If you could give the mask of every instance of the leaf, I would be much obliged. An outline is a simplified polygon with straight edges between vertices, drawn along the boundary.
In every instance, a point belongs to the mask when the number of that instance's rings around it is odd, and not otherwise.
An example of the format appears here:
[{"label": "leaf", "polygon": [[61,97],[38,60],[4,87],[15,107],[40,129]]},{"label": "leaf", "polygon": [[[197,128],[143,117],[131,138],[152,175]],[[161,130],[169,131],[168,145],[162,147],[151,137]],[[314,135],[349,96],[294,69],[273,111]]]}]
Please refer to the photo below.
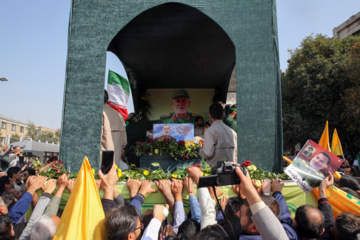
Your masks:
[{"label": "leaf", "polygon": [[161,165],[159,163],[155,162],[151,163],[151,165],[155,167],[159,167]]}]

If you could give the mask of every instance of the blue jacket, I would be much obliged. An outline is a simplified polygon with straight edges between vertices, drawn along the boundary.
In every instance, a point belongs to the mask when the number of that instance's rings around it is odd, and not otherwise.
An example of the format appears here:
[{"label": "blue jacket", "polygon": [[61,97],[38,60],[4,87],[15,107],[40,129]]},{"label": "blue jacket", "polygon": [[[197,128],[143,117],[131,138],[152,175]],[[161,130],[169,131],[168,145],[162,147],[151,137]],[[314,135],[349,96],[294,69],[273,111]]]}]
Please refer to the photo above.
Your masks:
[{"label": "blue jacket", "polygon": [[33,197],[29,192],[25,192],[23,195],[17,202],[10,210],[8,213],[8,215],[12,217],[12,224],[15,224],[18,220],[21,217],[27,212],[29,208],[32,201]]}]

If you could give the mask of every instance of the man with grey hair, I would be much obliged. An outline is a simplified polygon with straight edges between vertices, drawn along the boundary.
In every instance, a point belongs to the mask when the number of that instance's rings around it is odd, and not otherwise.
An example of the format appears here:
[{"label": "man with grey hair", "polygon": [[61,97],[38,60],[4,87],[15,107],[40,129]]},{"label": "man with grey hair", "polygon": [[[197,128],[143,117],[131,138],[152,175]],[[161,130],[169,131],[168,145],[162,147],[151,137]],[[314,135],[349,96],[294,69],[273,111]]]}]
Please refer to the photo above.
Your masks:
[{"label": "man with grey hair", "polygon": [[[57,225],[55,222],[53,217],[57,217],[56,216],[44,215],[32,226],[30,234],[30,240],[51,240],[55,234],[56,233]],[[29,239],[27,238],[22,238],[25,239]]]}]

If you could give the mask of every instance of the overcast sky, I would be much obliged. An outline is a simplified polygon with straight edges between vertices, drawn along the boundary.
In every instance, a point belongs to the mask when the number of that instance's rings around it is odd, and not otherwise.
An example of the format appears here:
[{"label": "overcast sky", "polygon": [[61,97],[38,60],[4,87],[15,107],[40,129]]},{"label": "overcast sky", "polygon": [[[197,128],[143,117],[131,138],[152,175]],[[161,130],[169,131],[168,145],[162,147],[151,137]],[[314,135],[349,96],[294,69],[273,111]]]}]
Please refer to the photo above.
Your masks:
[{"label": "overcast sky", "polygon": [[[24,122],[33,121],[36,125],[56,129],[61,127],[61,120],[67,49],[67,41],[69,17],[71,1],[67,0],[52,1],[46,0],[33,0],[29,1],[19,0],[0,0],[0,77],[6,77],[9,81],[0,83],[0,95],[1,101],[0,116]],[[306,36],[320,33],[332,37],[332,30],[353,15],[360,11],[359,0],[329,0],[325,1],[303,0],[299,1],[279,0],[277,4],[280,61],[280,65],[283,72],[287,67],[287,60],[290,56],[287,49],[296,49]],[[109,52],[107,59],[107,69],[111,69],[127,77],[119,61]],[[129,102],[129,112],[134,109]]]}]

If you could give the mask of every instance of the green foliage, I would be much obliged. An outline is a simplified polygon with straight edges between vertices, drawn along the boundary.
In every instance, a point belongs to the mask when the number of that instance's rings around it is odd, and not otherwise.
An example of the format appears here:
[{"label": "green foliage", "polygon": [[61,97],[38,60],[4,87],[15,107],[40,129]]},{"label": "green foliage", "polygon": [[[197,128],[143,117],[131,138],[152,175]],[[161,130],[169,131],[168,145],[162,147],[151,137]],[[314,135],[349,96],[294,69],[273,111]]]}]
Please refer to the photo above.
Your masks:
[{"label": "green foliage", "polygon": [[[117,173],[119,178],[117,182],[126,182],[128,178],[134,179],[156,181],[163,179],[172,179],[172,178],[181,180],[188,175],[186,168],[187,166],[180,167],[178,170],[173,173],[168,172],[164,172],[159,163],[155,162],[151,165],[158,168],[154,170],[149,169],[139,168],[132,164],[130,170],[122,171],[117,167]],[[47,177],[51,179],[56,179],[60,177],[64,173],[68,175],[69,179],[76,178],[78,173],[69,173],[65,168],[62,161],[57,161],[53,162],[45,168],[42,166],[44,165],[37,160],[35,160],[32,166],[35,169],[42,169],[44,170],[39,170],[39,175]],[[262,170],[253,165],[246,167],[252,179],[262,180],[265,179],[278,179],[289,180],[290,178],[285,174],[278,174],[267,171]],[[198,167],[201,169],[203,176],[207,176],[211,175],[211,168],[209,164],[204,160],[202,162],[192,166],[194,167]],[[99,176],[92,169],[95,179],[99,179]]]},{"label": "green foliage", "polygon": [[28,133],[27,131],[26,137],[30,138],[34,141],[38,141],[38,130],[33,122],[30,121],[28,124]]},{"label": "green foliage", "polygon": [[137,156],[148,155],[152,154],[153,155],[172,156],[175,160],[182,159],[201,159],[199,152],[198,153],[199,144],[192,143],[181,141],[177,142],[173,141],[165,141],[149,140],[145,142],[137,142],[134,147],[134,151]]},{"label": "green foliage", "polygon": [[61,129],[57,129],[55,133],[55,136],[59,138],[60,140],[61,134]]},{"label": "green foliage", "polygon": [[53,143],[51,142],[58,143],[59,143],[60,139],[59,137],[52,132],[44,131],[42,131],[40,135],[40,140],[41,142],[45,142],[48,141],[48,143]]},{"label": "green foliage", "polygon": [[264,171],[258,168],[257,168],[253,165],[246,167],[250,175],[251,179],[261,180],[268,179],[270,180],[275,179],[290,180],[290,176],[289,178],[285,173],[281,174],[273,173],[275,172]]},{"label": "green foliage", "polygon": [[[342,119],[346,125],[347,129],[351,134],[356,135],[360,135],[360,110],[359,112],[360,106],[360,94],[359,96],[360,90],[360,43],[356,43],[351,49],[350,58],[346,67],[347,76],[351,79],[352,86],[345,90],[345,95],[343,101],[345,108],[342,114]],[[360,142],[357,143],[360,145]]]},{"label": "green foliage", "polygon": [[16,134],[12,134],[10,139],[10,143],[17,142],[20,140],[20,136],[19,135],[15,133]]},{"label": "green foliage", "polygon": [[158,167],[156,170],[147,169],[139,168],[135,167],[135,165],[131,164],[131,169],[126,171],[122,172],[119,177],[119,182],[125,182],[129,178],[134,179],[145,180],[149,180],[154,181],[162,179],[170,179],[171,177],[171,173],[169,172],[165,173],[161,167],[159,163],[152,163],[153,166]]},{"label": "green foliage", "polygon": [[[35,169],[39,169],[39,175],[42,176],[48,177],[50,179],[55,179],[59,178],[62,174],[66,174],[69,175],[69,173],[66,169],[61,160],[56,161],[52,162],[47,166],[45,167],[38,161],[34,161],[33,166]],[[69,176],[67,177],[71,178],[73,177]]]},{"label": "green foliage", "polygon": [[360,37],[350,37],[343,39],[337,39],[326,37],[321,35],[306,37],[302,42],[300,47],[290,52],[292,57],[288,60],[289,65],[287,71],[281,75],[282,88],[283,120],[283,130],[285,149],[292,147],[299,142],[303,145],[307,139],[312,139],[316,142],[320,137],[325,125],[326,120],[329,120],[330,129],[330,135],[335,127],[338,129],[339,136],[343,143],[346,141],[345,147],[351,148],[355,151],[353,141],[349,141],[350,136],[346,126],[341,117],[345,110],[345,107],[343,99],[347,89],[353,87],[353,83],[348,74],[346,67],[349,61],[352,47],[356,44],[360,42]]}]

